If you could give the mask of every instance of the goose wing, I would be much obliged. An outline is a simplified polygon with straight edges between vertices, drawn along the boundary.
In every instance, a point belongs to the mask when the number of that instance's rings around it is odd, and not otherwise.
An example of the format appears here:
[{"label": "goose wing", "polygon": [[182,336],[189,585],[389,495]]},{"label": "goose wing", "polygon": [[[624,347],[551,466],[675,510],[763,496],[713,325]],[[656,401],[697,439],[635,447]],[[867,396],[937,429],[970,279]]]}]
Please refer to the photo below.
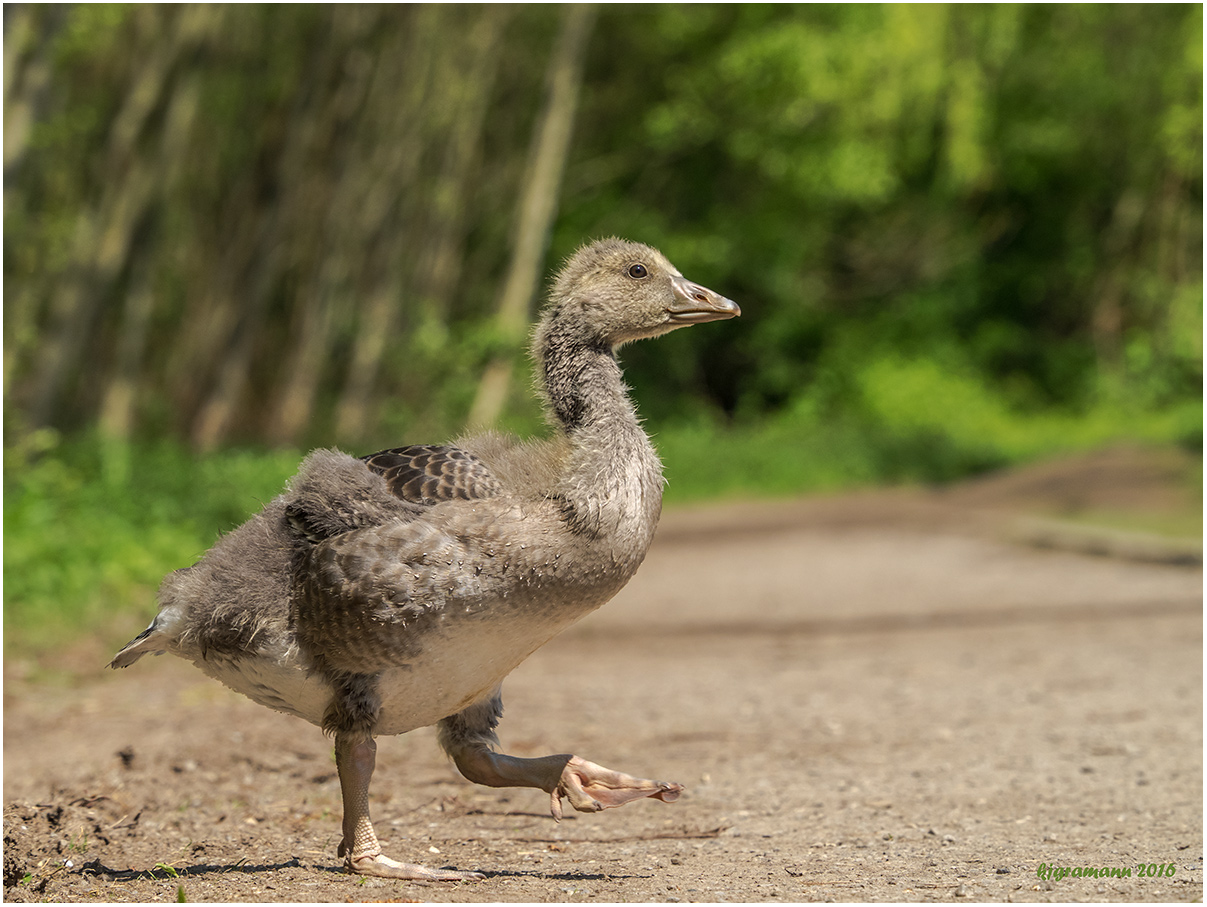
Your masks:
[{"label": "goose wing", "polygon": [[421,518],[432,506],[449,501],[472,501],[494,496],[503,489],[484,461],[470,452],[454,446],[414,445],[381,451],[357,459],[335,451],[315,451],[303,465],[295,479],[285,507],[285,515],[293,536],[304,546],[322,543],[343,534],[396,521],[407,522]]},{"label": "goose wing", "polygon": [[370,470],[383,477],[392,494],[404,501],[427,506],[450,500],[475,500],[496,496],[502,487],[483,461],[473,454],[458,447],[441,445],[412,445],[382,451],[361,458]]},{"label": "goose wing", "polygon": [[410,663],[416,655],[417,637],[451,605],[466,606],[481,599],[492,578],[494,556],[481,550],[504,542],[488,536],[499,529],[496,514],[466,512],[469,524],[439,508],[464,501],[468,505],[502,495],[504,488],[481,458],[456,446],[414,445],[382,451],[348,462],[382,479],[390,495],[374,501],[374,519],[350,520],[340,511],[333,527],[320,525],[320,518],[330,520],[334,509],[297,511],[288,514],[296,533],[304,538],[294,560],[293,615],[300,644],[326,668],[348,673],[372,673],[392,664]]}]

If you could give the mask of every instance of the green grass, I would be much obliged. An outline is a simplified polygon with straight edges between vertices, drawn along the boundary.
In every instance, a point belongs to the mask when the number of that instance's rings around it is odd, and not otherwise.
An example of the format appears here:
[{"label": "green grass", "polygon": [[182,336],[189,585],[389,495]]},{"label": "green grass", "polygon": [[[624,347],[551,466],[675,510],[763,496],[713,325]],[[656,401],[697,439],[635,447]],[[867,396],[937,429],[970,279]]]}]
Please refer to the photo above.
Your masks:
[{"label": "green grass", "polygon": [[40,649],[80,634],[96,635],[108,643],[121,643],[139,631],[154,612],[154,592],[165,572],[192,564],[223,531],[231,529],[277,494],[300,459],[296,452],[227,451],[198,459],[174,444],[119,447],[82,439],[58,444],[52,436],[34,434],[5,452],[4,527],[4,615],[6,651]]},{"label": "green grass", "polygon": [[781,496],[886,484],[946,483],[990,470],[1126,443],[1177,446],[1202,452],[1202,403],[1195,399],[1164,408],[1141,408],[1106,393],[1098,404],[1079,412],[1011,406],[998,393],[974,377],[929,360],[886,357],[872,361],[853,376],[854,390],[841,408],[831,407],[814,395],[802,392],[793,406],[757,423],[726,426],[707,420],[655,428],[655,440],[668,476],[667,502],[743,496]]}]

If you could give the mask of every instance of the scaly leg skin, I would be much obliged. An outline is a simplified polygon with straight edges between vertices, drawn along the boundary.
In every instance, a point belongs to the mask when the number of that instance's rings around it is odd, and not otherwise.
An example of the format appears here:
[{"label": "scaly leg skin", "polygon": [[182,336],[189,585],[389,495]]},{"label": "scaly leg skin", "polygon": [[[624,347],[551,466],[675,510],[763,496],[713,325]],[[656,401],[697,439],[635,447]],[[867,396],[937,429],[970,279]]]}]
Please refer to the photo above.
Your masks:
[{"label": "scaly leg skin", "polygon": [[534,758],[521,758],[494,752],[482,741],[469,741],[459,746],[450,740],[446,746],[462,774],[470,781],[492,787],[534,787],[548,792],[551,797],[551,813],[559,822],[562,816],[561,799],[565,797],[576,810],[590,812],[621,806],[633,800],[651,798],[673,803],[684,788],[678,783],[642,779],[608,769],[573,755],[565,754]]},{"label": "scaly leg skin", "polygon": [[551,814],[559,821],[562,816],[561,800],[564,796],[578,811],[593,812],[620,806],[630,801],[649,797],[668,802],[676,800],[683,789],[681,784],[641,779],[608,769],[570,754],[553,755],[535,758],[521,758],[495,752],[498,741],[495,731],[502,713],[501,691],[496,689],[492,695],[439,723],[439,742],[464,776],[472,782],[492,787],[528,787],[540,789],[551,795]]},{"label": "scaly leg skin", "polygon": [[335,754],[343,801],[343,837],[337,854],[345,859],[345,869],[351,873],[399,879],[430,881],[475,881],[486,878],[482,873],[431,869],[418,865],[398,862],[382,855],[381,848],[371,823],[368,805],[368,790],[375,764],[376,743],[370,738],[357,738],[337,734],[335,741]]},{"label": "scaly leg skin", "polygon": [[576,756],[571,756],[561,772],[558,785],[551,793],[551,815],[559,822],[562,816],[561,799],[565,796],[577,811],[591,812],[621,806],[630,801],[649,797],[667,802],[675,802],[684,787],[677,783],[641,779],[605,768]]}]

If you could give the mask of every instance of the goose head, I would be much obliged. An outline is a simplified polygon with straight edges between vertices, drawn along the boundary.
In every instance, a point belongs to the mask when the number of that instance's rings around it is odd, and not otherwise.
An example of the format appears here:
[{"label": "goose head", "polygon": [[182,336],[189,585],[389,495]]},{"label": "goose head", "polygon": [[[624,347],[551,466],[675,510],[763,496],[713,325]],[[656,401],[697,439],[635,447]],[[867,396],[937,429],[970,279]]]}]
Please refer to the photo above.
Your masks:
[{"label": "goose head", "polygon": [[580,325],[587,343],[613,349],[631,341],[659,336],[677,328],[705,322],[732,318],[741,314],[737,303],[687,279],[658,251],[650,246],[613,238],[596,241],[581,248],[569,259],[555,281],[552,289],[549,314],[561,318],[571,318]]}]

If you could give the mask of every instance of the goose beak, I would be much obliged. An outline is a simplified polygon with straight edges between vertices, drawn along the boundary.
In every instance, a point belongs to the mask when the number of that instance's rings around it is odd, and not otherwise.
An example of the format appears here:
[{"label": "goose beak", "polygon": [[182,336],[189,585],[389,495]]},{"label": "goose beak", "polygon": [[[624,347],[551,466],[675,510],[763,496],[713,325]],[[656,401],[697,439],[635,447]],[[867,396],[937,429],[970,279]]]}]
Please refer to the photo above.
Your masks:
[{"label": "goose beak", "polygon": [[675,326],[700,323],[737,317],[741,314],[739,306],[734,302],[704,287],[694,283],[677,274],[671,280],[674,297],[674,302],[668,309],[670,321]]}]

